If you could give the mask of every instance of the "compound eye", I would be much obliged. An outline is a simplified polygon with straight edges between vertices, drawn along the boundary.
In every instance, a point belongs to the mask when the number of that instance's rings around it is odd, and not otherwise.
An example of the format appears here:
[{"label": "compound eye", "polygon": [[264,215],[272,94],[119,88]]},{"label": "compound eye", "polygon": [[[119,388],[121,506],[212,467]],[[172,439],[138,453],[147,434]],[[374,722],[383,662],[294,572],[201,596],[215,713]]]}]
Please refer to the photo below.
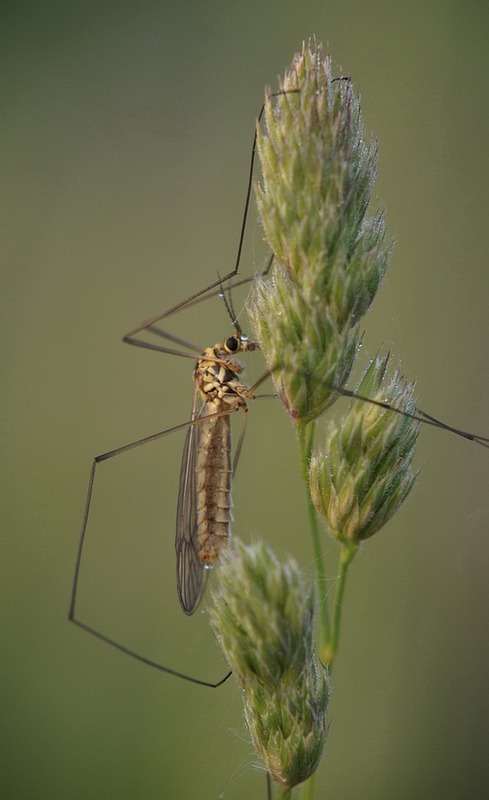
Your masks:
[{"label": "compound eye", "polygon": [[225,348],[230,352],[236,352],[238,349],[238,341],[236,336],[232,336],[227,339],[225,343]]}]

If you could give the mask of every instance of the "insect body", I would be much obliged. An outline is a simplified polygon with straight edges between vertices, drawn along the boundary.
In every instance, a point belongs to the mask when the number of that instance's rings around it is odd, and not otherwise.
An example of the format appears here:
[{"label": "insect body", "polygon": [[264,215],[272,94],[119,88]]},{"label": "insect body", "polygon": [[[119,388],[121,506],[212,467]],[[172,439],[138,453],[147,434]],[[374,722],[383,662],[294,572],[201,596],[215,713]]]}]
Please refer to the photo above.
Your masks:
[{"label": "insect body", "polygon": [[254,350],[257,346],[237,332],[220,345],[206,349],[198,360],[194,373],[195,386],[192,421],[200,420],[188,428],[182,461],[176,523],[177,586],[180,602],[185,613],[192,614],[200,601],[205,585],[206,567],[212,567],[228,540],[231,520],[231,496],[233,469],[231,446],[230,413],[240,410],[247,413],[246,400],[253,397],[253,391],[240,382],[241,365],[229,358],[237,352]]}]

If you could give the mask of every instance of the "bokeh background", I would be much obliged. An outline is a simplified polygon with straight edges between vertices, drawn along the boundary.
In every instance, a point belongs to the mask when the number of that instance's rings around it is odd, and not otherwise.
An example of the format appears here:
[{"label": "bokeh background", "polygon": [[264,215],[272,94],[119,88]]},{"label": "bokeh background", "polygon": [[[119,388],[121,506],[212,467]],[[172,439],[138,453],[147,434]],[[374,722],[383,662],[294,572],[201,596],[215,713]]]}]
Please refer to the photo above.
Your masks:
[{"label": "bokeh background", "polygon": [[[243,725],[240,693],[232,681],[216,692],[173,679],[124,656],[66,623],[72,576],[91,457],[187,419],[191,407],[191,362],[124,346],[120,337],[142,320],[180,301],[234,266],[254,123],[267,84],[273,86],[304,39],[314,34],[331,50],[339,74],[351,75],[361,93],[366,124],[380,139],[378,194],[387,207],[389,227],[398,242],[389,275],[365,323],[364,359],[389,346],[418,383],[420,407],[455,425],[489,434],[487,354],[489,127],[489,14],[483,3],[465,0],[257,2],[25,2],[18,0],[0,11],[2,196],[2,545],[1,794],[10,800],[213,798],[263,798],[266,786]],[[476,798],[489,792],[488,616],[489,594],[487,451],[447,434],[426,428],[419,439],[420,484],[400,513],[364,550],[354,564],[346,594],[341,652],[335,671],[329,743],[318,778],[317,797],[416,800]],[[180,611],[174,587],[174,516],[182,436],[176,435],[101,466],[80,599],[82,618],[162,663],[215,680],[226,671],[208,628],[205,611],[188,620]],[[311,576],[313,567],[292,427],[276,402],[264,401],[253,405],[235,491],[236,531],[246,539],[262,536],[279,552],[292,552]],[[228,318],[219,298],[169,320],[168,327],[203,347],[228,335]],[[262,234],[252,211],[242,271],[251,275],[263,262]],[[264,370],[259,357],[246,359],[249,383]],[[333,589],[336,564],[331,546],[330,575]]]}]

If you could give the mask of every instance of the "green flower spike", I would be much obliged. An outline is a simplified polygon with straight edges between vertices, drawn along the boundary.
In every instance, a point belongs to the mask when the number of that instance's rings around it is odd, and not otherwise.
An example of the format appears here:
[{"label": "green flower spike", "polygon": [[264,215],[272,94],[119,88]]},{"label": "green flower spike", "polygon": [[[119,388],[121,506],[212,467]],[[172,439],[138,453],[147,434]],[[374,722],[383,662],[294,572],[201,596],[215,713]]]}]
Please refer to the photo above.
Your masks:
[{"label": "green flower spike", "polygon": [[283,790],[293,787],[311,776],[318,766],[326,739],[326,716],[330,692],[327,669],[315,660],[314,648],[315,588],[307,585],[297,563],[290,558],[280,563],[271,551],[262,543],[247,547],[234,539],[234,546],[226,551],[221,558],[219,587],[213,592],[210,610],[211,623],[235,678],[243,689],[246,721],[256,749],[272,778]]},{"label": "green flower spike", "polygon": [[376,173],[376,143],[366,144],[359,100],[349,79],[333,80],[330,57],[323,60],[321,47],[310,42],[295,58],[284,79],[279,95],[266,100],[265,131],[258,129],[257,146],[264,180],[256,189],[258,208],[268,242],[276,257],[271,278],[257,282],[249,304],[249,315],[280,394],[289,412],[296,420],[307,422],[319,416],[335,399],[334,387],[345,383],[354,361],[359,339],[358,322],[368,309],[383,277],[392,247],[386,239],[383,215],[366,216]]},{"label": "green flower spike", "polygon": [[335,387],[341,387],[346,383],[357,354],[359,339],[358,327],[340,328],[322,304],[310,305],[301,291],[280,266],[275,266],[273,283],[263,280],[254,288],[252,305],[248,309],[250,317],[268,364],[279,395],[292,419],[304,422],[312,421],[322,414],[336,399]]},{"label": "green flower spike", "polygon": [[[354,400],[341,428],[332,422],[328,425],[323,453],[314,453],[310,467],[310,492],[317,511],[325,521],[332,536],[353,550],[382,527],[400,507],[413,487],[418,474],[411,469],[420,423],[409,417],[361,400]],[[415,387],[403,379],[397,370],[390,376],[387,371],[389,356],[373,360],[357,389],[357,394],[390,404],[412,415],[416,413],[413,391]]]}]

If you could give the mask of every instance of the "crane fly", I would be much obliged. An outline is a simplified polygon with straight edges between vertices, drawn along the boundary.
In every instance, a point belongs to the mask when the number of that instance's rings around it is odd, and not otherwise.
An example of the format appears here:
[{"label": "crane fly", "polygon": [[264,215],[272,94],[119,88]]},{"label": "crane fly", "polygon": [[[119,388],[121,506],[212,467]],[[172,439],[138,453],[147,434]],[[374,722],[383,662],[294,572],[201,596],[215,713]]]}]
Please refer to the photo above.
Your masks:
[{"label": "crane fly", "polygon": [[[148,319],[123,337],[123,341],[135,346],[192,359],[196,362],[194,370],[194,393],[190,420],[129,443],[95,457],[91,468],[76,561],[68,619],[98,638],[125,653],[162,671],[201,685],[215,687],[222,684],[230,675],[215,683],[194,678],[149,659],[83,622],[77,616],[77,597],[81,567],[97,467],[102,462],[179,431],[186,431],[180,475],[175,542],[177,561],[177,590],[182,609],[189,616],[196,610],[204,592],[208,570],[218,560],[220,550],[226,545],[230,533],[232,480],[242,443],[245,425],[232,460],[231,451],[230,414],[241,412],[245,422],[247,415],[247,401],[253,398],[256,389],[274,369],[269,370],[250,389],[239,379],[243,368],[234,358],[239,353],[259,349],[259,344],[248,340],[242,333],[230,300],[226,300],[225,292],[250,282],[255,276],[234,281],[239,270],[250,202],[257,138],[255,129],[250,162],[245,203],[234,269],[163,313]],[[221,343],[203,350],[161,328],[158,323],[169,316],[217,294],[222,295],[235,330],[230,336]],[[407,415],[427,424],[444,429],[487,447],[488,439],[450,426],[418,409],[414,416],[385,402],[361,396],[341,386],[330,386],[340,395],[375,404],[393,412]],[[295,94],[296,90],[275,92],[267,100],[286,94]],[[161,343],[162,339],[184,349],[174,349]],[[267,273],[273,261],[273,253],[261,276]],[[150,341],[140,337],[144,332],[157,338]],[[264,103],[257,119],[257,125],[261,122],[265,107]],[[278,371],[282,365],[274,365]]]},{"label": "crane fly", "polygon": [[[231,516],[231,487],[233,470],[236,465],[243,438],[241,434],[234,459],[231,464],[230,413],[242,411],[246,420],[246,400],[251,398],[255,389],[268,375],[263,376],[250,390],[238,379],[243,367],[234,360],[236,353],[254,350],[259,345],[249,341],[242,333],[230,303],[225,298],[223,287],[235,288],[251,281],[254,276],[230,283],[239,270],[249,209],[256,152],[257,132],[255,128],[250,160],[244,209],[234,269],[168,310],[147,320],[124,336],[123,341],[135,346],[193,359],[197,362],[194,371],[194,396],[190,420],[181,424],[135,441],[95,457],[91,468],[75,567],[68,619],[78,626],[119,650],[162,671],[205,686],[217,686],[227,680],[230,673],[217,683],[200,680],[158,664],[78,619],[76,611],[80,573],[97,467],[102,462],[181,430],[187,430],[181,466],[175,543],[177,558],[177,591],[182,608],[188,616],[195,611],[202,597],[206,581],[206,568],[216,562],[219,550],[228,541]],[[223,296],[236,331],[222,343],[201,351],[189,342],[162,329],[157,323],[175,313],[218,293]],[[140,338],[143,331],[185,348],[190,352],[179,350]],[[257,119],[259,125],[265,109],[264,102]],[[262,274],[266,274],[272,263],[272,256]],[[280,91],[270,95],[269,99],[285,93]]]}]

